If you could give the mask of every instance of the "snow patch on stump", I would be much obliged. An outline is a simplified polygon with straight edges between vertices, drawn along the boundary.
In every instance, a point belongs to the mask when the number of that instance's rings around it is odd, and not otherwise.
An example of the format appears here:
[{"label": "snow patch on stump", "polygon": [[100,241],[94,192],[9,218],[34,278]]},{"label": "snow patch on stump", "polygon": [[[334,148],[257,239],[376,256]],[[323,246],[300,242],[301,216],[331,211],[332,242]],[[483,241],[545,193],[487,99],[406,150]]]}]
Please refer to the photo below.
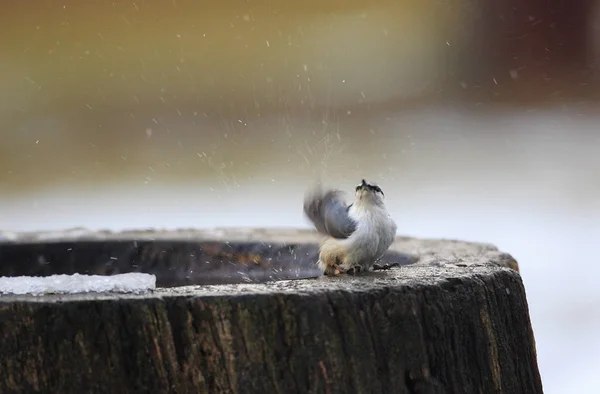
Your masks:
[{"label": "snow patch on stump", "polygon": [[34,295],[57,294],[96,293],[104,293],[108,292],[119,293],[127,293],[140,294],[156,289],[156,275],[141,273],[127,273],[109,276],[76,274],[70,275],[55,275],[44,277],[32,277],[28,276],[10,277],[0,277],[0,294],[13,294],[18,295],[29,294]]}]

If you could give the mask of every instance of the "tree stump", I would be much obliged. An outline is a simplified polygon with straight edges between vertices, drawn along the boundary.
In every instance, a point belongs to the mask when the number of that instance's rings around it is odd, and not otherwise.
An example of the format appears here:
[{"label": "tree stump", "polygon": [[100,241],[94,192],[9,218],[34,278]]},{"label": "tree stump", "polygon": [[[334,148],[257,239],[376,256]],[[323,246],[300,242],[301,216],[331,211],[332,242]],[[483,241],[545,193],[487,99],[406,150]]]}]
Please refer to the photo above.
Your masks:
[{"label": "tree stump", "polygon": [[[259,283],[245,283],[247,276],[228,284],[203,284],[159,288],[148,295],[84,294],[0,297],[0,393],[42,392],[47,393],[341,393],[543,393],[525,291],[514,259],[490,245],[444,240],[423,240],[399,236],[385,263],[391,267],[396,257],[400,266],[358,275],[329,278],[310,273],[308,279],[271,281],[263,274],[253,276]],[[303,267],[313,266],[319,239],[313,232],[298,230],[239,230],[159,232],[4,235],[5,242],[0,243],[0,271],[21,274],[27,270],[43,274],[63,273],[84,268],[86,260],[91,271],[100,271],[105,258],[124,249],[123,244],[151,242],[161,246],[145,254],[133,253],[119,255],[117,271],[157,272],[157,283],[161,273],[176,271],[164,282],[176,286],[178,277],[184,285],[190,281],[180,275],[199,261],[196,256],[219,255],[206,266],[225,264],[237,269],[244,251],[266,253],[270,266],[291,267],[294,260]],[[60,252],[70,241],[72,251],[84,244],[76,259],[59,262]],[[236,245],[228,258],[215,252],[217,245]],[[268,255],[268,245],[282,253]],[[291,244],[296,252],[283,253]],[[178,271],[177,262],[187,268]],[[220,268],[219,275],[229,271]]]}]

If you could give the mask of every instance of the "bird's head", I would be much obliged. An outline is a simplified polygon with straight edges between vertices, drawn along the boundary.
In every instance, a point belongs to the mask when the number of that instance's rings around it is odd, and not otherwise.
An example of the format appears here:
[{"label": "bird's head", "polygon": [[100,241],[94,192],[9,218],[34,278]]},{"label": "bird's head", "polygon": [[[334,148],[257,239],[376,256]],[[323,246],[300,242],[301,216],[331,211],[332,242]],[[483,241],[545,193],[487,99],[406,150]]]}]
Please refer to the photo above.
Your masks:
[{"label": "bird's head", "polygon": [[357,202],[379,204],[377,205],[383,204],[384,194],[380,187],[369,183],[363,179],[361,183],[355,187],[355,196]]}]

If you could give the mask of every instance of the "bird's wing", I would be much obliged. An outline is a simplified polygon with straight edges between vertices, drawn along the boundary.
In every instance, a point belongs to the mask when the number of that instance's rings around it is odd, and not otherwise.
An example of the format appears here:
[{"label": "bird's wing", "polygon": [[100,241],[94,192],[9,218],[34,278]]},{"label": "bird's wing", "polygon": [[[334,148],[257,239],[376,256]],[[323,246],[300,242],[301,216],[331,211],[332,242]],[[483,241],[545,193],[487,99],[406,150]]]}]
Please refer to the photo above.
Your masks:
[{"label": "bird's wing", "polygon": [[341,192],[333,190],[328,191],[324,193],[320,190],[316,190],[311,193],[307,194],[304,201],[304,211],[306,215],[316,227],[317,231],[335,238],[347,238],[356,230],[356,223],[348,214],[349,208],[343,200]]}]

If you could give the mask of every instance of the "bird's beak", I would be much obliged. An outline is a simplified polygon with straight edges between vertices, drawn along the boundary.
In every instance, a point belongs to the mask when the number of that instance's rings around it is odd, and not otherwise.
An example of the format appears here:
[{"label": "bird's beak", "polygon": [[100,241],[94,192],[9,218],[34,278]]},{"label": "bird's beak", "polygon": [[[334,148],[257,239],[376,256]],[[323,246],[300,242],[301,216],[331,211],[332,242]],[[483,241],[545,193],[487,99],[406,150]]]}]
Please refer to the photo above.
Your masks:
[{"label": "bird's beak", "polygon": [[363,191],[368,190],[368,186],[367,182],[363,179],[361,183],[356,188],[356,193],[360,193],[362,196],[362,192],[365,192]]}]

